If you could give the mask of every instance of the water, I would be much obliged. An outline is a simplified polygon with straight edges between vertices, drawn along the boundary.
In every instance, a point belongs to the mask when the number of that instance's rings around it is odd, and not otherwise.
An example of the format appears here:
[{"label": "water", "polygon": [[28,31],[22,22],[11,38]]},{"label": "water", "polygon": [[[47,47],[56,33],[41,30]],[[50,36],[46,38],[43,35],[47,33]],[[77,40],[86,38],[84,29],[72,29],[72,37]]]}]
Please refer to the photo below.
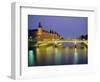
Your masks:
[{"label": "water", "polygon": [[35,47],[31,49],[29,49],[28,54],[28,66],[41,66],[56,65],[66,65],[81,64],[86,64],[88,63],[88,59],[87,48],[83,47],[85,48],[78,47],[78,48],[73,46],[69,46],[68,44],[68,46],[64,46],[56,47],[53,45],[49,46],[45,46],[35,48],[37,47]]}]

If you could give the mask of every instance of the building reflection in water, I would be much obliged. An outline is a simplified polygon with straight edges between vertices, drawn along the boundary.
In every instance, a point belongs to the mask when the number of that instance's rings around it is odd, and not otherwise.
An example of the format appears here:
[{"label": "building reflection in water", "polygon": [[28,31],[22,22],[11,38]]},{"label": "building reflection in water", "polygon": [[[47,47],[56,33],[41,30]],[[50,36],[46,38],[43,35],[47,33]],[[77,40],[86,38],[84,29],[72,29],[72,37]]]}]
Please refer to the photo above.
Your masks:
[{"label": "building reflection in water", "polygon": [[86,48],[82,48],[68,47],[69,46],[65,47],[55,47],[53,44],[52,46],[48,46],[35,48],[33,50],[29,50],[28,53],[29,53],[28,56],[28,66],[40,66],[55,65],[65,65],[80,64],[86,64],[88,63],[87,50]]}]

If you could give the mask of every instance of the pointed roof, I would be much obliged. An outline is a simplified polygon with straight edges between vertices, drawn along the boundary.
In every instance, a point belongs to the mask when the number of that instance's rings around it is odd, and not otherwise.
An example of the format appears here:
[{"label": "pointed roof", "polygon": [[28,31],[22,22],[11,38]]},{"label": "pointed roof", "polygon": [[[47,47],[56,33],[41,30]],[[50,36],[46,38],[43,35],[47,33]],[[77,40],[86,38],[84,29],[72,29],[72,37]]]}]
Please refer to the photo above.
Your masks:
[{"label": "pointed roof", "polygon": [[42,28],[41,22],[40,21],[38,27],[41,27]]}]

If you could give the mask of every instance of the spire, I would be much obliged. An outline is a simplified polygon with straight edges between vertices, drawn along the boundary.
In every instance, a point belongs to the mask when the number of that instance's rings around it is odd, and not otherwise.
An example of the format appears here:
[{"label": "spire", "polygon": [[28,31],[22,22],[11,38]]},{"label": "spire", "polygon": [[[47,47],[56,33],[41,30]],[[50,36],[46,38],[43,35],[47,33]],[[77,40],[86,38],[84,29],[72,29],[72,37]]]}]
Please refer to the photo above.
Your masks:
[{"label": "spire", "polygon": [[40,22],[39,23],[38,27],[41,27],[42,29],[42,26]]}]

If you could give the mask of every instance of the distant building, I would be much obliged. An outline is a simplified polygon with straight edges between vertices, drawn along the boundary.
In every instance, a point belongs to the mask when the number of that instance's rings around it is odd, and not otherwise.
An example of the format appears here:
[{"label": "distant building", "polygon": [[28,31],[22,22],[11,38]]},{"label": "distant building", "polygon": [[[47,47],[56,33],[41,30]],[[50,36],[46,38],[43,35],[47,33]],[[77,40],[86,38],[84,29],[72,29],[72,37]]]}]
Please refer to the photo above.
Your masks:
[{"label": "distant building", "polygon": [[45,41],[58,40],[60,39],[60,35],[58,33],[51,30],[49,31],[44,30],[41,24],[40,22],[37,29],[29,30],[29,34],[28,32],[29,36],[29,40],[40,41]]}]

